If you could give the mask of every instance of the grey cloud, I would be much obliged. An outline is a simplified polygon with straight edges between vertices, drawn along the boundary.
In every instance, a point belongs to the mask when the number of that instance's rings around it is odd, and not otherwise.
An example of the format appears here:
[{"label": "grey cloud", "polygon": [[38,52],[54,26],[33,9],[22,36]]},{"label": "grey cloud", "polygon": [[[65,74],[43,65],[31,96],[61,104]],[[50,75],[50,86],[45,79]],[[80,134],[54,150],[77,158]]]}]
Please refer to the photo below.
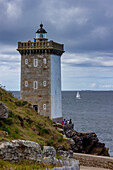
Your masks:
[{"label": "grey cloud", "polygon": [[[31,40],[35,37],[35,33],[39,27],[40,23],[42,21],[47,32],[48,39],[53,40],[60,43],[63,43],[66,52],[62,58],[62,72],[64,72],[64,81],[65,87],[70,86],[69,84],[71,79],[71,75],[74,75],[77,71],[77,75],[73,76],[76,77],[78,74],[78,77],[83,76],[79,80],[78,86],[82,89],[87,87],[87,82],[83,85],[82,81],[83,77],[91,81],[93,85],[94,77],[98,77],[98,71],[101,82],[98,80],[100,83],[107,84],[101,77],[105,77],[106,82],[107,80],[107,76],[112,78],[113,66],[112,60],[113,56],[113,17],[113,0],[70,0],[72,1],[66,0],[15,0],[0,0],[0,67],[2,67],[1,72],[5,74],[4,70],[7,66],[6,72],[8,76],[8,70],[10,70],[10,75],[12,75],[13,70],[16,70],[16,67],[19,68],[20,60],[19,54],[16,50],[18,41],[26,41]],[[73,88],[75,88],[76,83],[74,83]],[[69,82],[66,86],[65,82]],[[91,73],[89,76],[89,69]],[[4,79],[6,77],[1,77]],[[95,80],[97,84],[99,83]]]},{"label": "grey cloud", "polygon": [[[0,17],[1,15],[0,26],[1,24],[0,39],[1,43],[13,44],[17,44],[17,41],[26,41],[35,37],[35,33],[38,28],[41,21],[43,22],[46,30],[47,30],[49,38],[54,40],[65,44],[65,50],[69,52],[81,52],[96,51],[94,50],[101,51],[112,50],[113,38],[112,40],[113,30],[113,22],[112,24],[113,16],[113,1],[110,0],[106,2],[106,0],[91,0],[93,1],[87,0],[83,1],[83,0],[78,1],[76,0],[69,1],[69,0],[64,1],[62,0],[58,2],[57,0],[51,1],[53,0],[38,0],[40,1],[34,0],[35,1],[29,0],[25,0],[21,2],[19,6],[21,13],[16,19],[12,18],[8,18],[8,17],[4,11],[6,11],[7,3],[12,2],[11,0],[7,0],[3,4],[4,0],[0,5],[1,11]],[[15,0],[15,4],[18,2],[18,0]]]},{"label": "grey cloud", "polygon": [[113,67],[113,54],[111,53],[103,53],[97,52],[94,52],[90,53],[86,54],[88,53],[81,54],[83,53],[65,53],[63,57],[62,58],[62,64],[73,67]]}]

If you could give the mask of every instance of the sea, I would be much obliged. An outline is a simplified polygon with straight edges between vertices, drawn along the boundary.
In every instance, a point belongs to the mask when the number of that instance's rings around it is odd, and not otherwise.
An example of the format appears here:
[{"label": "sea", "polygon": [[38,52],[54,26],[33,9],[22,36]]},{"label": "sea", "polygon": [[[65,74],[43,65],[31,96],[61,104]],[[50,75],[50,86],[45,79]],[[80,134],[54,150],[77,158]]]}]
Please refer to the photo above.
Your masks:
[{"label": "sea", "polygon": [[[72,121],[74,124],[74,129],[79,132],[93,132],[97,134],[97,138],[98,137],[100,142],[105,143],[105,146],[109,148],[109,152],[111,157],[113,157],[113,91],[79,91],[81,99],[76,99],[76,95],[77,91],[62,91],[62,109],[63,117],[68,120],[68,119],[72,119]],[[18,91],[12,91],[13,95],[19,99],[20,97],[20,92]]]}]

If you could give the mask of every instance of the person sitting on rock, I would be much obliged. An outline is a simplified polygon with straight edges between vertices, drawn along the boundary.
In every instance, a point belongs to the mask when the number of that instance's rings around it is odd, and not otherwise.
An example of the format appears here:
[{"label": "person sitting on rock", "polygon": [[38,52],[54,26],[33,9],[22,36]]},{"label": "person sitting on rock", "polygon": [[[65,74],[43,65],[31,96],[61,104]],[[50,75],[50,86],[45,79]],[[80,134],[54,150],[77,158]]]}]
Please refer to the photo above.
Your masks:
[{"label": "person sitting on rock", "polygon": [[64,125],[64,121],[62,121],[62,125]]},{"label": "person sitting on rock", "polygon": [[70,118],[69,124],[72,124],[72,120]]},{"label": "person sitting on rock", "polygon": [[64,126],[66,124],[66,120],[64,118]]}]

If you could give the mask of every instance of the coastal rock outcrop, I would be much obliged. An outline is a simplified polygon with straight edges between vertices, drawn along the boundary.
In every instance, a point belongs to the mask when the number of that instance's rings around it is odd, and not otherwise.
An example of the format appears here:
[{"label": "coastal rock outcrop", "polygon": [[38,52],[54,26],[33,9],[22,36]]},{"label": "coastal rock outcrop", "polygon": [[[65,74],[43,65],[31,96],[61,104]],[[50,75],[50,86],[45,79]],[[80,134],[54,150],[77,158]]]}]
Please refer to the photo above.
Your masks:
[{"label": "coastal rock outcrop", "polygon": [[8,118],[8,109],[1,101],[0,104],[0,118]]},{"label": "coastal rock outcrop", "polygon": [[79,166],[77,161],[72,157],[72,152],[70,153],[71,156],[66,156],[70,154],[68,153],[61,151],[60,155],[64,155],[62,157],[62,159],[58,160],[56,157],[56,151],[53,147],[49,146],[44,146],[42,151],[41,148],[39,144],[31,141],[19,140],[13,140],[9,142],[6,142],[0,143],[0,159],[5,161],[9,161],[17,163],[20,161],[25,159],[34,161],[39,162],[45,164],[51,164],[55,166],[59,166],[58,168],[56,167],[52,169],[55,170],[75,170],[79,170]]},{"label": "coastal rock outcrop", "polygon": [[[54,124],[54,125],[59,131],[60,132],[63,134],[64,134],[63,137],[64,140],[68,141],[68,142],[70,146],[70,150],[71,150],[76,153],[82,153],[96,155],[106,156],[110,156],[108,151],[109,149],[105,147],[105,144],[100,142],[99,141],[99,140],[96,134],[94,133],[82,133],[78,132],[73,129],[74,127],[74,125],[73,124],[69,124],[65,125],[64,126],[58,123]],[[61,148],[57,148],[61,150],[63,148],[59,147]],[[63,133],[62,131],[63,129]]]},{"label": "coastal rock outcrop", "polygon": [[73,139],[75,143],[76,144],[72,143],[70,144],[70,148],[74,151],[72,152],[82,153],[89,154],[100,155],[105,156],[109,156],[108,149],[109,148],[106,148],[104,143],[100,143],[98,137],[97,139],[97,135],[94,133],[80,133],[74,130],[66,130],[65,133],[66,137],[69,138]]}]

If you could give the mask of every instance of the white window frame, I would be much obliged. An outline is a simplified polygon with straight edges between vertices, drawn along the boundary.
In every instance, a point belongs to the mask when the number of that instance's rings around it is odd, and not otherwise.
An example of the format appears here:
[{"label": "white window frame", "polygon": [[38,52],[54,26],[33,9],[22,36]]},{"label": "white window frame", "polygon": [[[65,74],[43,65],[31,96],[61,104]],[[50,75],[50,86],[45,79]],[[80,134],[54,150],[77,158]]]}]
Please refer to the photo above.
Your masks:
[{"label": "white window frame", "polygon": [[47,59],[45,58],[43,58],[43,63],[46,64],[47,64]]},{"label": "white window frame", "polygon": [[46,104],[43,104],[43,110],[46,110]]},{"label": "white window frame", "polygon": [[38,59],[34,59],[34,67],[37,67],[38,65]]},{"label": "white window frame", "polygon": [[25,63],[27,66],[28,62],[28,59],[25,59]]},{"label": "white window frame", "polygon": [[25,81],[25,87],[28,87],[28,81]]},{"label": "white window frame", "polygon": [[37,89],[38,87],[38,82],[36,81],[34,81],[33,85],[34,89]]},{"label": "white window frame", "polygon": [[47,82],[45,81],[43,81],[43,86],[46,87],[47,86]]}]

